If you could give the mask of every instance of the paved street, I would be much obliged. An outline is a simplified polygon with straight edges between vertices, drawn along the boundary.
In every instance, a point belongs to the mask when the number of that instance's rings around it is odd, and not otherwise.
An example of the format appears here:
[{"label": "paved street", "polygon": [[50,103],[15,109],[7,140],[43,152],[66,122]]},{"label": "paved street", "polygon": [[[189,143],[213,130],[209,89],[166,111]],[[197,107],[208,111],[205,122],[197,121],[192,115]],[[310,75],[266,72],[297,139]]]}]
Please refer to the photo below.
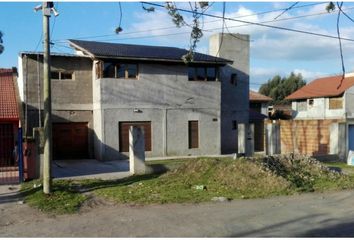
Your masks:
[{"label": "paved street", "polygon": [[18,199],[12,195],[15,190],[10,191],[1,186],[0,205],[1,216],[0,221],[0,237],[282,237],[315,236],[319,237],[330,236],[341,236],[354,237],[354,208],[353,203],[354,191],[333,192],[324,194],[306,194],[294,196],[277,197],[268,199],[244,200],[237,200],[226,203],[177,204],[142,206],[115,205],[110,203],[98,201],[92,202],[86,205],[79,214],[57,216],[47,215],[30,208],[25,204],[18,203]]}]

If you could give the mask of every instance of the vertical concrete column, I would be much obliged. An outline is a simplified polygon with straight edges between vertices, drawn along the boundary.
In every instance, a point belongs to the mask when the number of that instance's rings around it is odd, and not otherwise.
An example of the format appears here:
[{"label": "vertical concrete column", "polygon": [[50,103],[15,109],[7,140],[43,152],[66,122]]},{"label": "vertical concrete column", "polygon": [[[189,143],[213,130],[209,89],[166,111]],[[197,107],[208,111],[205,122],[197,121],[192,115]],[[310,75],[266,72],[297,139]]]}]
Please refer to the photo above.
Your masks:
[{"label": "vertical concrete column", "polygon": [[247,124],[248,128],[247,126],[247,147],[246,156],[253,156],[254,154],[254,125],[253,123],[251,124]]},{"label": "vertical concrete column", "polygon": [[130,169],[130,173],[133,174],[144,174],[146,173],[145,164],[145,150],[144,133],[142,128],[131,126],[129,130],[129,153]]},{"label": "vertical concrete column", "polygon": [[44,133],[43,128],[33,128],[33,135],[35,146],[35,151],[31,154],[35,154],[35,166],[36,178],[43,178],[43,159],[44,137]]},{"label": "vertical concrete column", "polygon": [[332,123],[330,126],[330,154],[336,155],[342,160],[346,159],[346,155],[347,155],[346,151],[346,147],[348,139],[346,137],[346,124],[344,123]]},{"label": "vertical concrete column", "polygon": [[266,126],[266,154],[269,155],[280,154],[281,147],[280,144],[280,124],[278,123],[268,123]]},{"label": "vertical concrete column", "polygon": [[247,143],[246,134],[246,124],[242,123],[239,123],[238,126],[237,130],[238,136],[238,152],[237,150],[238,155],[245,155],[246,153],[246,141]]}]

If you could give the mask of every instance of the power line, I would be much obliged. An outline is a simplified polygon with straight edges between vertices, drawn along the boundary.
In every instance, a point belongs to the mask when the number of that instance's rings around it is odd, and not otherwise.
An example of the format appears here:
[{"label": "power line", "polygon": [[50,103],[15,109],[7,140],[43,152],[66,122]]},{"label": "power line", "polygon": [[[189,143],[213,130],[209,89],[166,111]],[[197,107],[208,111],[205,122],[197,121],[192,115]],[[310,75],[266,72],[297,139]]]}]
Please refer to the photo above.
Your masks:
[{"label": "power line", "polygon": [[[342,44],[340,30],[339,23],[340,25],[340,18],[341,12],[339,9],[337,17],[337,33],[339,44],[340,56],[342,68],[342,75],[340,83],[337,88],[338,89],[340,88],[342,84],[345,77],[345,68],[343,55]],[[340,3],[340,5],[337,1],[337,5],[340,10],[343,5],[343,2]]]},{"label": "power line", "polygon": [[[262,23],[251,22],[249,21],[235,19],[227,17],[224,17],[211,14],[203,13],[204,16],[232,21],[248,24],[253,25],[281,30],[298,33],[306,34],[310,35],[317,36],[334,39],[338,39],[338,36],[316,33],[302,30],[289,28],[271,25],[266,24]],[[142,2],[145,4],[147,4],[159,7],[164,7],[163,5],[154,3]],[[177,9],[180,11],[188,13],[193,13],[193,11],[182,9]],[[341,38],[341,40],[351,41],[354,42],[354,39],[345,38]]]},{"label": "power line", "polygon": [[[186,34],[191,34],[189,33],[191,32],[188,31],[184,32],[164,34],[160,34],[149,36],[142,36],[123,38],[118,38],[120,39],[115,38],[101,39],[101,41],[115,41],[120,40],[118,41],[137,39],[142,39],[160,37],[166,36],[170,36]],[[260,22],[263,23],[269,23],[276,22],[293,20],[308,17],[312,17],[321,15],[328,14],[325,10],[324,12],[315,13],[311,14],[303,15],[292,17],[266,21]],[[248,26],[253,24],[243,24],[241,25],[228,26],[227,29],[234,28],[243,27]],[[223,29],[219,27],[217,28],[204,29],[204,31],[211,31]],[[354,8],[354,7],[348,7],[350,8],[346,8],[346,10],[349,10]],[[141,31],[141,32],[145,32],[146,31]],[[135,32],[135,33],[139,33],[139,32]],[[127,33],[125,34],[129,34],[131,33]],[[64,41],[59,41],[62,42]]]},{"label": "power line", "polygon": [[287,8],[277,16],[273,19],[275,20],[277,19],[284,14],[286,12],[290,10],[296,6],[294,5],[296,5],[300,2],[295,2],[295,3],[291,5],[291,6]]},{"label": "power line", "polygon": [[[151,29],[140,31],[124,32],[120,33],[120,35],[124,35],[147,32],[163,30],[177,28],[174,26],[170,26],[168,27],[164,27]],[[263,15],[269,13],[281,11],[285,10],[283,7],[282,9],[278,9],[266,11],[250,14],[238,16],[233,17],[237,19],[239,18],[243,18],[253,16]],[[104,34],[102,35],[94,35],[88,36],[78,37],[74,38],[78,40],[88,39],[92,39],[105,37],[116,36],[116,34]],[[297,6],[292,8],[294,9],[297,8],[301,8],[314,6],[317,5],[323,4],[326,2],[318,2],[320,3],[315,3]],[[217,20],[207,21],[204,23],[211,23],[221,21],[223,21],[219,19]],[[208,8],[203,11],[203,13],[215,3],[213,2],[214,3],[210,4]],[[67,40],[65,39],[59,39],[55,40],[52,41],[58,41]],[[144,1],[140,3],[144,4]]]}]

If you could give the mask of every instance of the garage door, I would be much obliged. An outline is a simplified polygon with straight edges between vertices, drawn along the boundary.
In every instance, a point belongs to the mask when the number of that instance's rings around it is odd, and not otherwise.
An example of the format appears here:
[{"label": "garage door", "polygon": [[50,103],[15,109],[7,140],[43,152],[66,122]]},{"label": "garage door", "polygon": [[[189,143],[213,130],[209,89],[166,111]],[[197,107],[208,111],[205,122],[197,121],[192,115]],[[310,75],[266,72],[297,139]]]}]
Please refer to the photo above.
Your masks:
[{"label": "garage door", "polygon": [[120,152],[129,152],[129,130],[130,126],[135,126],[142,127],[144,130],[145,147],[145,151],[151,151],[151,122],[120,122],[119,125],[119,148]]},{"label": "garage door", "polygon": [[88,158],[88,123],[53,123],[53,159],[79,159]]}]

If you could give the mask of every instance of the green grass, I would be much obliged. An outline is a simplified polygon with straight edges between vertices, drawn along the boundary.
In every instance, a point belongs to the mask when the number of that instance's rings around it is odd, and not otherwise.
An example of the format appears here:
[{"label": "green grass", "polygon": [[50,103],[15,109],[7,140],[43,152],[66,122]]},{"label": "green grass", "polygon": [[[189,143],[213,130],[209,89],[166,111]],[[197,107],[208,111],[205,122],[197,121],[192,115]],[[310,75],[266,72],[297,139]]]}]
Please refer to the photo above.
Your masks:
[{"label": "green grass", "polygon": [[61,214],[74,213],[78,210],[81,205],[87,198],[86,196],[78,192],[73,189],[74,185],[71,181],[62,180],[58,181],[53,181],[52,189],[52,193],[47,195],[43,193],[41,184],[38,180],[37,181],[33,181],[22,184],[21,191],[25,198],[25,202],[30,205],[42,211],[57,214]]},{"label": "green grass", "polygon": [[[310,192],[354,188],[354,171],[350,174],[341,174],[331,171],[315,160],[308,158],[285,157],[281,158],[264,157],[246,159],[216,158],[181,159],[175,160],[151,161],[146,164],[157,171],[153,174],[127,177],[127,178],[113,181],[93,180],[70,181],[62,180],[53,182],[53,193],[48,196],[44,195],[41,188],[33,188],[33,184],[39,184],[33,181],[22,185],[23,192],[26,196],[27,203],[43,211],[59,214],[76,212],[87,198],[83,193],[90,193],[97,197],[108,199],[117,203],[132,204],[194,203],[209,201],[214,197],[225,197],[231,199],[261,198],[271,196],[292,194],[298,192]],[[328,166],[354,170],[354,168],[344,164],[332,163]],[[202,185],[203,190],[197,188]]]}]

